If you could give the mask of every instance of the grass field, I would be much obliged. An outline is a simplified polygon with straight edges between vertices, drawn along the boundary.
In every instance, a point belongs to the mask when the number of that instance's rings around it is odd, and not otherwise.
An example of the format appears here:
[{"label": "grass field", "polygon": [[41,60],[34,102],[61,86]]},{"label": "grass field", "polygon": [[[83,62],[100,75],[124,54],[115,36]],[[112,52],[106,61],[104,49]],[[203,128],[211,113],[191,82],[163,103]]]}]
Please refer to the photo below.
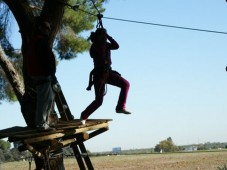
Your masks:
[{"label": "grass field", "polygon": [[[227,163],[227,151],[223,152],[205,152],[183,153],[161,154],[151,154],[131,155],[107,156],[91,157],[91,160],[95,169],[96,170],[215,170],[219,167],[223,168]],[[14,170],[18,169],[23,170],[29,170],[29,162],[19,162],[4,163],[0,165],[0,170]],[[72,158],[66,158],[64,161],[66,170],[79,170],[76,159]],[[34,169],[34,162],[32,162],[32,169]]]}]

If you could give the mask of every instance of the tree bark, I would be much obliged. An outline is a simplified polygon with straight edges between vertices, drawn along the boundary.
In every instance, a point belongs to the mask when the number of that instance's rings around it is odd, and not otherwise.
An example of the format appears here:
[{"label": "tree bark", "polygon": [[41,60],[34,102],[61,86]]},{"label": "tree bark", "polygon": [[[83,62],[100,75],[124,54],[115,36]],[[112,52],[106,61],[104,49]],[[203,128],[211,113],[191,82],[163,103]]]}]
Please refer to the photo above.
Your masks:
[{"label": "tree bark", "polygon": [[[24,88],[24,93],[18,99],[20,103],[21,107],[22,114],[28,127],[34,127],[34,118],[36,106],[35,105],[35,94],[31,87],[32,87],[31,82],[27,74],[26,73],[26,64],[24,64],[26,61],[26,54],[25,56],[28,47],[29,41],[32,35],[34,22],[35,22],[35,17],[34,17],[31,9],[29,6],[28,2],[25,0],[13,0],[15,1],[9,0],[4,0],[4,1],[8,6],[10,10],[13,14],[18,24],[20,30],[19,31],[21,34],[22,41],[22,45],[21,50],[23,55],[23,68]],[[18,94],[17,89],[14,89],[15,94]]]},{"label": "tree bark", "polygon": [[68,0],[46,0],[44,4],[44,6],[41,14],[41,18],[46,21],[48,21],[51,25],[51,29],[50,42],[49,40],[51,46],[52,45],[55,37],[60,28],[62,19],[64,14],[64,3],[68,2],[66,1]]}]

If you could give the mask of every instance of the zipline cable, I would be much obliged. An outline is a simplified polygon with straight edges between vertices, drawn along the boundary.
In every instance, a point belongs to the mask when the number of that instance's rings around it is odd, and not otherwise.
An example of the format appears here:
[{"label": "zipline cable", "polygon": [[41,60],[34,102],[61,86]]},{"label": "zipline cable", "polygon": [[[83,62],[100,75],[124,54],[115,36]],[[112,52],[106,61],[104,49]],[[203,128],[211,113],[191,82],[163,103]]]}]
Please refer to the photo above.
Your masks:
[{"label": "zipline cable", "polygon": [[218,31],[212,30],[201,29],[195,28],[186,27],[178,26],[171,25],[161,24],[152,23],[148,22],[139,21],[124,19],[114,18],[108,17],[104,17],[103,15],[103,18],[113,20],[128,22],[140,24],[152,25],[156,26],[167,27],[179,29],[183,29],[187,30],[198,31],[205,32],[214,33],[223,34],[227,34],[227,32]]},{"label": "zipline cable", "polygon": [[204,32],[211,33],[219,34],[223,34],[227,35],[227,32],[213,30],[201,29],[188,27],[178,26],[164,24],[160,24],[148,22],[139,21],[124,19],[110,17],[106,17],[102,15],[95,4],[93,0],[91,0],[94,6],[98,13],[97,15],[94,14],[83,10],[79,8],[79,5],[77,5],[73,6],[67,3],[59,2],[62,3],[66,6],[75,11],[79,10],[80,11],[90,15],[95,16],[98,18],[98,22],[97,27],[101,27],[100,26],[103,28],[102,22],[102,18],[111,20],[115,20],[124,22],[128,22],[132,23],[148,25],[164,27],[172,28],[176,29],[180,29],[194,31]]}]

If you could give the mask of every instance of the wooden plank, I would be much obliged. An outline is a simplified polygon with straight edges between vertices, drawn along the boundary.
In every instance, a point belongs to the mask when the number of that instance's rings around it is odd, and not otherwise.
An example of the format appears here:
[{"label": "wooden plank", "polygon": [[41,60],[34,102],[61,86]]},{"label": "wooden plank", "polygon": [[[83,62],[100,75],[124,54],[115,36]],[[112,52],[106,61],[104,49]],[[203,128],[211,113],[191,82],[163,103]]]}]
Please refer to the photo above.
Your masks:
[{"label": "wooden plank", "polygon": [[[31,137],[24,140],[24,142],[28,143],[31,144],[29,143],[34,143],[42,141],[49,140],[71,135],[85,132],[98,129],[106,127],[108,127],[108,123],[101,123],[103,124],[93,125],[95,126],[84,127],[79,129],[75,129],[72,131],[65,131],[65,132],[63,131],[59,133],[51,134],[38,137]],[[19,135],[18,137],[23,138],[21,137],[24,137]]]},{"label": "wooden plank", "polygon": [[98,124],[93,126],[83,127],[79,129],[77,129],[77,133],[82,133],[82,132],[94,130],[106,127],[108,127],[108,123],[101,123],[103,124]]},{"label": "wooden plank", "polygon": [[[60,120],[56,125],[56,127],[61,126],[67,126],[73,124],[73,125],[76,124],[81,125],[81,123],[79,119],[73,119],[75,120],[67,121],[62,121]],[[100,123],[112,121],[111,119],[88,119],[86,122],[86,124],[93,123]]]},{"label": "wooden plank", "polygon": [[56,132],[49,131],[45,132],[40,132],[35,129],[30,128],[26,127],[15,126],[13,127],[1,130],[0,131],[0,138],[11,137],[13,141],[14,139],[12,138],[23,138],[30,137],[39,136],[61,132],[61,130],[73,129],[77,129],[82,128],[89,126],[93,126],[99,124],[106,123],[109,121],[111,121],[111,119],[89,119],[84,126],[79,121],[79,119],[76,120],[68,121],[60,121],[56,126]]},{"label": "wooden plank", "polygon": [[15,126],[13,127],[1,130],[0,131],[0,139],[3,138],[8,137],[15,134],[26,133],[31,133],[35,130],[34,129],[26,127]]},{"label": "wooden plank", "polygon": [[70,123],[66,125],[67,124],[58,124],[56,125],[56,129],[59,130],[61,129],[62,130],[73,128],[77,128],[77,129],[89,126],[93,126],[99,124],[105,123],[108,121],[98,122],[94,122],[86,121],[86,123],[84,126],[81,122],[74,124],[76,123]]},{"label": "wooden plank", "polygon": [[[91,127],[99,125],[100,124],[95,124],[91,125],[92,124],[88,125],[74,126],[69,126],[60,128],[55,131],[48,131],[40,132],[36,130],[33,130],[32,133],[24,133],[12,134],[11,137],[16,138],[30,138],[43,136],[48,135],[60,133],[65,133],[66,135],[69,134],[69,135],[71,134],[75,134],[75,131],[81,132],[85,132],[84,131],[84,128],[89,129],[88,127]],[[82,131],[79,131],[79,129],[83,129]],[[104,123],[99,123],[102,124]]]},{"label": "wooden plank", "polygon": [[[77,141],[77,142],[82,141],[84,141],[88,139],[89,138],[89,134],[87,133],[82,133],[84,134],[79,135],[81,134],[76,134],[75,136],[71,136],[71,138],[65,139],[61,138],[64,139],[59,141],[55,144],[53,145],[51,145],[50,150],[50,152],[53,151],[60,149],[61,149],[66,146],[68,146],[73,143]],[[77,138],[78,137],[80,138]]]}]

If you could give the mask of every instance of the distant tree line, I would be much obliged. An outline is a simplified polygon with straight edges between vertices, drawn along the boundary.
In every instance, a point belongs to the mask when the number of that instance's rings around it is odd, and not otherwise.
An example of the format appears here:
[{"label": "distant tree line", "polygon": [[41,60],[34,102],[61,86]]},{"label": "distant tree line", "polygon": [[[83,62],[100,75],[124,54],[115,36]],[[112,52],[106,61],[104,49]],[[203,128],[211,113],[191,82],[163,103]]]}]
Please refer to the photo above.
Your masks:
[{"label": "distant tree line", "polygon": [[163,140],[159,142],[160,143],[156,145],[154,149],[155,152],[175,152],[180,150],[180,148],[174,144],[174,143],[171,137],[169,137],[165,140]]},{"label": "distant tree line", "polygon": [[227,142],[223,143],[217,142],[214,143],[208,142],[207,143],[196,145],[198,146],[198,150],[206,150],[217,149],[222,148],[223,150],[223,148],[227,149]]},{"label": "distant tree line", "polygon": [[179,146],[176,146],[173,141],[171,137],[170,137],[165,140],[160,141],[159,144],[156,145],[154,149],[155,152],[172,152],[185,151],[187,147],[192,146],[196,147],[197,149],[195,150],[206,150],[223,149],[227,149],[227,142],[222,143],[218,142],[212,142],[214,143],[208,142],[207,142],[203,144],[195,144]]},{"label": "distant tree line", "polygon": [[31,157],[31,155],[28,151],[20,152],[19,153],[18,149],[14,148],[11,149],[11,145],[10,142],[4,140],[0,140],[0,163],[3,162],[17,161]]},{"label": "distant tree line", "polygon": [[[11,148],[11,146],[10,142],[3,140],[0,139],[0,163],[7,162],[15,161],[26,160],[30,160],[32,159],[32,155],[29,151],[25,151],[21,152],[16,148]],[[69,147],[65,147],[62,152],[63,152],[64,157],[70,157],[74,156],[73,150]],[[90,151],[86,151],[89,153],[87,154],[91,154]]]},{"label": "distant tree line", "polygon": [[[223,149],[227,149],[227,142],[223,143],[217,142],[210,143],[212,142],[207,142],[203,144],[194,144],[190,145],[176,146],[173,141],[171,137],[168,137],[168,138],[159,142],[155,147],[156,148],[142,149],[138,149],[122,150],[120,154],[146,154],[157,152],[176,152],[185,151],[185,147],[186,148],[190,146],[194,146],[199,150],[212,150]],[[0,163],[4,162],[17,161],[29,159],[32,157],[30,152],[29,151],[19,152],[17,148],[11,148],[11,144],[8,141],[0,140]],[[74,153],[70,147],[66,147],[64,148],[63,149],[63,153],[64,157],[74,157]],[[87,151],[90,156],[98,156],[107,155],[111,154],[111,151],[105,152],[100,152],[94,153],[88,150],[89,151]]]}]

